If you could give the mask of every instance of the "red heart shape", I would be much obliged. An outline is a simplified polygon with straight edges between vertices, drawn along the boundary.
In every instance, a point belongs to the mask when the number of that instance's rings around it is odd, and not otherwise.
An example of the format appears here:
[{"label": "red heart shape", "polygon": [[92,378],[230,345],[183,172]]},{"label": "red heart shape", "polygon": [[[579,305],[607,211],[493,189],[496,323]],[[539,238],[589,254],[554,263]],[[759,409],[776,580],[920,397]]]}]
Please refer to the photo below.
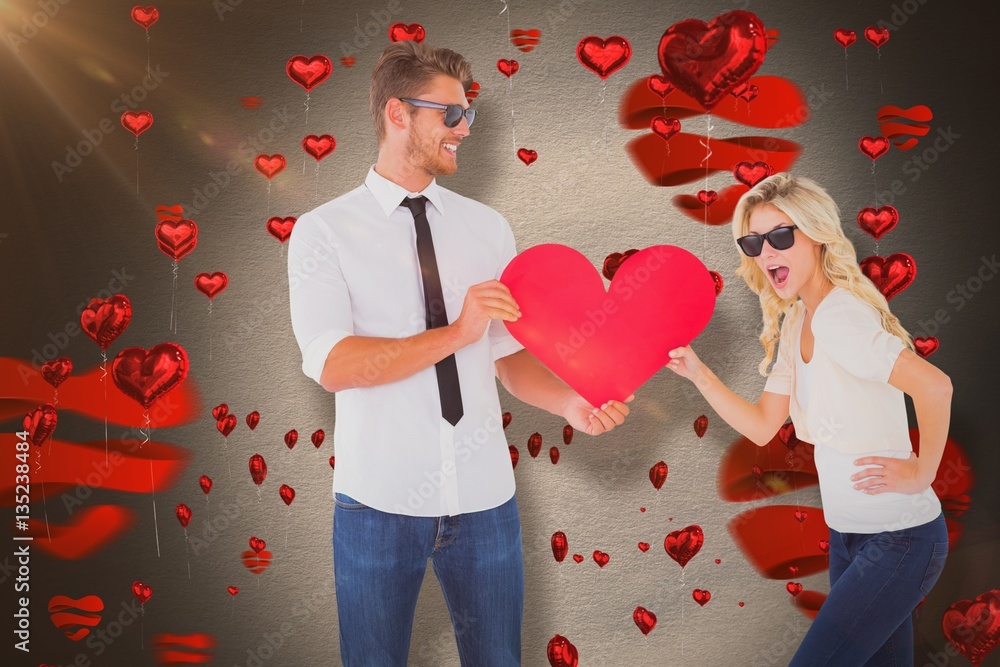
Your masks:
[{"label": "red heart shape", "polygon": [[663,461],[659,461],[652,466],[649,471],[649,478],[652,484],[657,490],[661,489],[667,478],[668,474],[668,465]]},{"label": "red heart shape", "polygon": [[298,437],[298,433],[296,429],[290,429],[284,436],[284,441],[289,450],[293,448],[297,442]]},{"label": "red heart shape", "polygon": [[724,281],[722,277],[718,272],[714,271],[709,272],[712,277],[715,284],[715,288],[716,296],[720,294],[723,289],[724,285]]},{"label": "red heart shape", "polygon": [[297,217],[287,217],[283,218],[276,216],[269,219],[266,224],[266,228],[269,234],[278,239],[281,243],[285,243],[289,237],[297,220]]},{"label": "red heart shape", "polygon": [[650,549],[650,544],[646,542],[638,542],[638,547],[641,551],[646,552]]},{"label": "red heart shape", "polygon": [[183,347],[171,342],[157,344],[148,351],[141,347],[133,347],[125,348],[117,354],[112,364],[112,377],[115,384],[123,393],[132,398],[148,409],[155,400],[173,389],[186,377],[189,367],[187,354]]},{"label": "red heart shape", "polygon": [[866,207],[862,208],[857,217],[857,221],[860,228],[876,239],[880,239],[885,234],[892,230],[897,224],[899,220],[898,210],[893,205],[884,205],[877,209],[873,207]]},{"label": "red heart shape", "polygon": [[982,661],[1000,642],[1000,590],[994,589],[981,594],[973,600],[960,600],[949,606],[942,617],[942,629],[945,636],[973,665],[979,665]]},{"label": "red heart shape", "polygon": [[246,422],[248,427],[253,431],[259,423],[260,419],[260,413],[256,410],[249,413],[246,417]]},{"label": "red heart shape", "polygon": [[885,44],[888,40],[890,36],[889,30],[887,28],[879,26],[869,26],[865,29],[864,33],[866,40],[867,40],[878,48]]},{"label": "red heart shape", "polygon": [[196,288],[210,299],[212,299],[228,287],[228,277],[226,273],[222,272],[215,272],[211,274],[204,272],[197,275],[195,281]]},{"label": "red heart shape", "polygon": [[697,198],[704,206],[709,206],[717,200],[718,196],[717,192],[713,190],[700,190],[697,194]]},{"label": "red heart shape", "polygon": [[510,30],[511,43],[522,52],[530,52],[540,42],[541,31],[538,29],[529,29],[525,30],[517,29]]},{"label": "red heart shape", "polygon": [[307,92],[312,90],[317,85],[327,79],[332,71],[332,63],[328,57],[320,54],[308,58],[303,55],[295,55],[287,61],[286,72],[293,81],[304,88]]},{"label": "red heart shape", "polygon": [[329,464],[332,469],[335,469],[335,456],[331,456],[329,459]]},{"label": "red heart shape", "polygon": [[540,452],[542,444],[542,437],[540,433],[536,432],[529,436],[527,446],[529,453],[533,458],[536,458]]},{"label": "red heart shape", "polygon": [[786,583],[786,589],[791,595],[795,596],[799,594],[803,589],[802,583],[796,582],[792,582],[790,581]]},{"label": "red heart shape", "polygon": [[839,28],[834,31],[834,38],[842,47],[846,48],[855,43],[857,36],[855,31]]},{"label": "red heart shape", "polygon": [[609,280],[613,280],[616,273],[622,262],[638,252],[638,249],[627,249],[624,253],[615,252],[610,254],[605,258],[602,269],[602,275]]},{"label": "red heart shape", "polygon": [[610,558],[609,554],[599,550],[595,550],[593,553],[593,558],[596,563],[602,568],[608,563]]},{"label": "red heart shape", "polygon": [[230,594],[230,595],[234,596],[239,593],[239,587],[235,586],[227,586],[227,590]]},{"label": "red heart shape", "polygon": [[294,489],[286,484],[282,484],[279,489],[279,494],[282,500],[285,502],[286,506],[290,506],[295,497],[295,493]]},{"label": "red heart shape", "polygon": [[547,657],[551,667],[577,667],[579,663],[578,652],[575,646],[566,638],[556,633],[549,641],[547,647]]},{"label": "red heart shape", "polygon": [[125,330],[130,322],[132,313],[130,301],[124,294],[116,294],[104,300],[93,298],[81,313],[81,326],[85,333],[104,350]]},{"label": "red heart shape", "polygon": [[148,111],[125,111],[121,117],[121,124],[130,132],[137,136],[146,130],[153,124],[153,115]]},{"label": "red heart shape", "polygon": [[562,562],[567,554],[568,548],[568,541],[564,531],[557,531],[550,537],[550,544],[554,557],[557,562]]},{"label": "red heart shape", "polygon": [[508,78],[519,71],[519,64],[516,60],[510,59],[499,59],[497,62],[497,68],[502,74]]},{"label": "red heart shape", "polygon": [[190,508],[183,503],[180,503],[176,506],[175,513],[178,520],[185,529],[188,526],[192,517],[192,512]]},{"label": "red heart shape", "polygon": [[800,509],[796,509],[794,512],[794,518],[801,523],[805,521],[808,516],[808,511]]},{"label": "red heart shape", "polygon": [[667,118],[661,115],[653,118],[650,124],[650,129],[665,140],[668,140],[682,129],[679,119],[673,117]]},{"label": "red heart shape", "polygon": [[706,415],[700,415],[693,424],[693,428],[696,434],[699,438],[703,437],[707,429],[708,423],[708,419]]},{"label": "red heart shape", "polygon": [[217,421],[221,419],[227,415],[229,411],[229,406],[225,403],[221,403],[213,408],[212,412],[213,416]]},{"label": "red heart shape", "polygon": [[335,138],[327,133],[319,136],[315,135],[308,135],[303,139],[302,146],[304,150],[318,161],[325,157],[334,151],[336,144]]},{"label": "red heart shape", "polygon": [[740,161],[734,169],[734,177],[746,186],[751,188],[764,179],[774,174],[774,171],[770,164],[762,161],[757,161],[752,163],[748,161]]},{"label": "red heart shape", "polygon": [[55,388],[56,388],[71,375],[73,368],[72,360],[68,357],[61,357],[56,359],[48,361],[41,367],[41,374],[46,381]]},{"label": "red heart shape", "polygon": [[394,42],[404,40],[412,40],[419,43],[424,41],[426,33],[422,25],[418,23],[406,24],[398,22],[391,25],[388,33],[390,41]]},{"label": "red heart shape", "polygon": [[733,94],[745,100],[748,104],[758,96],[759,92],[759,87],[753,84],[745,83],[738,89],[734,89]]},{"label": "red heart shape", "polygon": [[874,137],[866,136],[859,139],[858,146],[862,153],[863,153],[874,161],[879,157],[887,152],[889,148],[889,140],[883,136]]},{"label": "red heart shape", "polygon": [[750,12],[737,10],[720,15],[707,24],[697,19],[690,19],[679,22],[667,29],[660,40],[657,56],[663,73],[681,90],[697,100],[708,110],[733,88],[750,78],[763,62],[767,47],[765,30],[759,18]]},{"label": "red heart shape", "polygon": [[477,81],[473,81],[470,87],[466,92],[466,98],[468,103],[471,104],[473,100],[477,98],[480,93],[480,85]]},{"label": "red heart shape", "polygon": [[235,414],[229,414],[217,420],[217,430],[226,438],[235,428],[237,424],[237,418]]},{"label": "red heart shape", "polygon": [[22,421],[22,429],[27,432],[27,440],[37,446],[41,446],[52,434],[57,426],[58,414],[53,404],[47,403],[37,407],[25,415]]},{"label": "red heart shape", "polygon": [[655,628],[657,620],[655,614],[641,606],[637,606],[633,613],[633,620],[643,634],[647,635],[651,630]]},{"label": "red heart shape", "polygon": [[698,589],[694,589],[692,593],[692,597],[699,605],[703,606],[709,602],[711,598],[711,593],[707,590]]},{"label": "red heart shape", "polygon": [[349,68],[353,66],[356,62],[356,58],[354,57],[345,56],[340,58],[340,61],[344,67]]},{"label": "red heart shape", "polygon": [[133,594],[142,605],[151,597],[152,593],[151,587],[137,580],[132,585],[132,590]]},{"label": "red heart shape", "polygon": [[573,558],[575,562],[580,563],[584,560],[584,557],[580,554],[575,554],[574,553]]},{"label": "red heart shape", "polygon": [[260,553],[266,546],[266,542],[262,539],[255,536],[252,536],[249,540],[249,544],[252,550],[256,553]]},{"label": "red heart shape", "polygon": [[213,483],[212,479],[206,475],[201,475],[199,479],[199,484],[204,493],[207,495],[211,490]]},{"label": "red heart shape", "polygon": [[132,20],[139,25],[147,30],[158,20],[159,16],[158,9],[154,6],[148,6],[144,7],[136,5],[132,8],[131,13]]},{"label": "red heart shape", "polygon": [[667,79],[661,75],[654,74],[647,77],[647,87],[655,94],[663,98],[664,98],[675,89],[675,86]]},{"label": "red heart shape", "polygon": [[321,429],[318,429],[311,434],[311,440],[315,448],[319,449],[325,439],[325,431]]},{"label": "red heart shape", "polygon": [[271,155],[261,154],[256,157],[254,161],[254,165],[258,172],[259,172],[269,179],[281,172],[286,167],[286,160],[284,156],[280,154],[275,154]]},{"label": "red heart shape", "polygon": [[908,253],[895,253],[885,258],[878,256],[871,256],[863,260],[860,264],[861,271],[879,288],[888,301],[908,287],[914,281],[917,270],[914,259]]},{"label": "red heart shape", "polygon": [[529,165],[536,161],[538,156],[537,152],[533,150],[525,148],[520,148],[517,152],[518,157],[525,165]]},{"label": "red heart shape", "polygon": [[704,541],[704,534],[699,525],[692,525],[670,533],[665,537],[664,546],[666,553],[683,567],[700,551]]},{"label": "red heart shape", "polygon": [[157,223],[154,232],[158,248],[173,260],[178,261],[195,249],[197,242],[197,236],[198,230],[195,222],[188,219],[165,218]]},{"label": "red heart shape", "polygon": [[932,336],[927,338],[919,337],[912,339],[917,352],[921,357],[925,358],[939,349],[940,342],[938,338]]},{"label": "red heart shape", "polygon": [[511,459],[512,465],[512,469],[516,469],[517,464],[519,460],[519,452],[514,445],[509,445],[509,451]]},{"label": "red heart shape", "polygon": [[667,363],[670,349],[690,343],[708,325],[715,303],[715,285],[705,266],[691,252],[677,246],[659,245],[641,250],[620,265],[607,291],[602,278],[585,256],[572,248],[558,244],[539,244],[518,254],[506,267],[501,277],[524,314],[516,321],[504,323],[511,335],[595,407],[611,399],[623,400]]},{"label": "red heart shape", "polygon": [[632,53],[631,44],[626,38],[616,35],[603,39],[592,35],[582,39],[577,43],[576,53],[578,60],[586,67],[604,79],[623,67],[629,62]]}]

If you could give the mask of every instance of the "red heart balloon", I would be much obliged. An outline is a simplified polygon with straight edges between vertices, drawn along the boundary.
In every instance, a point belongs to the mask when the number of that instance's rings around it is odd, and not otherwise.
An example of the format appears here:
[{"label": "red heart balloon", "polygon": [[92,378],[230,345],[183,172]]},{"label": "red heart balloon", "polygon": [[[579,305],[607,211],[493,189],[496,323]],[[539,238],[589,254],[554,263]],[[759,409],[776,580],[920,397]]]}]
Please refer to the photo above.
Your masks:
[{"label": "red heart balloon", "polygon": [[694,430],[696,434],[699,438],[703,437],[707,429],[708,423],[708,419],[706,415],[700,415],[695,421],[693,425]]},{"label": "red heart balloon", "polygon": [[566,557],[568,550],[568,543],[566,535],[563,531],[556,531],[552,536],[550,541],[553,554],[554,557],[557,562],[562,562]]},{"label": "red heart balloon", "polygon": [[616,35],[603,39],[592,35],[582,39],[577,43],[576,53],[578,60],[586,67],[600,76],[603,80],[626,65],[629,61],[632,53],[631,44],[626,38]]},{"label": "red heart balloon", "polygon": [[249,460],[249,469],[253,482],[260,487],[267,475],[267,466],[265,460],[259,453],[255,453]]},{"label": "red heart balloon", "polygon": [[596,563],[602,568],[608,563],[610,558],[609,554],[599,550],[595,550],[593,553],[593,558]]},{"label": "red heart balloon", "polygon": [[756,15],[741,9],[720,15],[707,24],[697,19],[689,19],[679,22],[668,28],[661,38],[657,53],[660,66],[666,77],[681,90],[697,100],[705,109],[711,109],[733,88],[750,78],[763,62],[767,48],[766,34],[762,23]]},{"label": "red heart balloon", "polygon": [[199,484],[204,493],[207,495],[211,490],[213,483],[212,479],[206,475],[201,475],[199,479]]},{"label": "red heart balloon", "polygon": [[699,525],[692,525],[670,533],[665,537],[664,547],[668,555],[680,564],[682,568],[699,552],[704,542],[704,534]]},{"label": "red heart balloon", "polygon": [[834,39],[845,49],[855,43],[857,36],[855,31],[839,28],[834,30]]},{"label": "red heart balloon", "polygon": [[519,148],[517,152],[518,157],[525,165],[529,165],[536,161],[538,156],[537,152],[533,150],[525,148]]},{"label": "red heart balloon", "polygon": [[37,446],[41,446],[52,434],[57,426],[58,414],[54,406],[49,403],[44,403],[25,415],[22,421],[22,429],[27,432],[27,440]]},{"label": "red heart balloon", "polygon": [[580,563],[584,560],[584,557],[580,554],[575,554],[574,553],[573,558],[575,562]]},{"label": "red heart balloon", "polygon": [[661,489],[667,478],[668,474],[668,465],[663,461],[659,461],[650,468],[649,473],[650,481],[657,490]]},{"label": "red heart balloon", "polygon": [[865,38],[877,48],[879,48],[887,42],[890,36],[890,32],[887,28],[879,26],[868,26],[864,32]]},{"label": "red heart balloon", "polygon": [[549,641],[547,645],[547,657],[551,667],[578,667],[579,661],[578,652],[575,646],[566,638],[556,633]]},{"label": "red heart balloon", "polygon": [[248,426],[253,431],[259,423],[260,419],[260,414],[258,411],[254,410],[246,416],[246,422]]},{"label": "red heart balloon", "polygon": [[213,416],[217,421],[220,420],[228,414],[229,410],[227,403],[219,403],[212,411]]},{"label": "red heart balloon", "polygon": [[298,433],[296,429],[291,429],[286,433],[284,437],[284,441],[289,450],[293,448],[297,442],[298,437]]},{"label": "red heart balloon", "polygon": [[508,78],[519,71],[519,64],[516,60],[510,59],[499,59],[497,62],[497,68],[502,74]]},{"label": "red heart balloon", "polygon": [[126,129],[137,137],[151,126],[153,122],[153,115],[148,111],[125,111],[121,117],[121,123]]},{"label": "red heart balloon", "polygon": [[913,341],[916,351],[921,357],[925,358],[939,349],[940,342],[938,338],[932,336],[927,338],[919,337],[914,338]]},{"label": "red heart balloon", "polygon": [[899,220],[898,210],[894,206],[888,205],[884,205],[877,209],[873,207],[865,207],[860,210],[857,219],[858,224],[861,229],[875,238],[879,239],[894,228],[897,224]]},{"label": "red heart balloon", "polygon": [[709,206],[716,201],[718,197],[718,193],[713,190],[700,190],[697,194],[697,198],[704,206]]},{"label": "red heart balloon", "polygon": [[237,424],[237,418],[235,414],[228,414],[217,421],[217,429],[224,437],[228,437],[235,428]]},{"label": "red heart balloon", "polygon": [[329,459],[329,464],[332,469],[335,469],[335,456],[331,456]]},{"label": "red heart balloon", "polygon": [[41,366],[41,374],[46,381],[55,389],[71,375],[73,368],[72,360],[68,357],[61,357],[56,359],[48,361]]},{"label": "red heart balloon", "polygon": [[302,146],[304,150],[318,161],[325,157],[334,151],[336,144],[335,138],[327,133],[319,136],[315,135],[308,135],[303,139]]},{"label": "red heart balloon", "polygon": [[151,587],[138,581],[133,581],[132,588],[133,594],[142,605],[151,597],[152,593]]},{"label": "red heart balloon", "polygon": [[942,617],[942,629],[945,636],[973,665],[979,665],[1000,642],[1000,590],[994,589],[978,595],[974,600],[960,600],[950,605]]},{"label": "red heart balloon", "polygon": [[194,221],[187,219],[164,218],[156,224],[154,232],[158,248],[176,262],[194,250],[197,244],[197,226]]},{"label": "red heart balloon", "polygon": [[664,98],[675,89],[675,86],[667,79],[661,75],[654,74],[647,77],[647,87],[655,94],[663,98]]},{"label": "red heart balloon", "polygon": [[888,151],[890,143],[886,137],[882,136],[873,137],[869,136],[860,138],[858,144],[860,151],[873,160],[873,161]]},{"label": "red heart balloon", "polygon": [[325,431],[321,429],[317,429],[317,430],[313,432],[311,436],[311,440],[315,448],[319,448],[325,440]]},{"label": "red heart balloon", "polygon": [[514,445],[509,445],[509,452],[511,459],[512,465],[512,469],[516,469],[517,464],[519,460],[519,452]]},{"label": "red heart balloon", "polygon": [[405,40],[412,40],[419,43],[424,41],[426,35],[425,30],[420,23],[405,24],[398,22],[393,24],[389,28],[389,39],[393,42]]},{"label": "red heart balloon", "polygon": [[681,122],[676,118],[668,118],[661,115],[655,117],[651,120],[650,127],[652,131],[660,136],[665,140],[669,140],[673,136],[681,131]]},{"label": "red heart balloon", "polygon": [[106,350],[110,345],[127,327],[130,322],[132,314],[130,301],[124,294],[116,294],[104,300],[93,298],[81,313],[81,326],[85,333],[100,346],[102,350]]},{"label": "red heart balloon", "polygon": [[177,519],[185,529],[189,525],[192,515],[191,509],[183,503],[179,503],[176,507],[175,512]]},{"label": "red heart balloon", "polygon": [[609,280],[613,280],[614,276],[617,272],[621,264],[627,259],[639,251],[633,248],[621,253],[617,252],[611,253],[605,258],[602,268],[602,275]]},{"label": "red heart balloon", "polygon": [[481,87],[479,83],[474,80],[466,92],[466,96],[467,102],[471,105],[472,101],[478,97],[481,91]]},{"label": "red heart balloon", "polygon": [[724,282],[722,276],[718,272],[714,271],[709,271],[715,285],[715,292],[717,297],[720,294],[724,286]]},{"label": "red heart balloon", "polygon": [[692,597],[699,605],[704,606],[711,598],[711,593],[707,590],[698,589],[694,589],[692,593]]},{"label": "red heart balloon", "polygon": [[260,553],[266,546],[265,540],[252,536],[249,540],[249,545],[255,553]]},{"label": "red heart balloon", "polygon": [[768,163],[761,161],[757,161],[752,163],[748,161],[740,161],[734,169],[734,177],[748,187],[752,188],[762,180],[774,174],[773,168]]},{"label": "red heart balloon", "polygon": [[234,596],[238,594],[240,589],[236,586],[227,586],[227,590],[230,594],[230,595]]},{"label": "red heart balloon", "polygon": [[914,259],[908,253],[895,253],[885,258],[878,256],[871,256],[863,260],[860,264],[861,271],[879,288],[888,301],[908,287],[914,281],[917,270]]},{"label": "red heart balloon", "polygon": [[267,232],[284,244],[287,241],[297,220],[297,217],[281,217],[276,216],[268,219],[266,226]]},{"label": "red heart balloon", "polygon": [[356,62],[356,57],[345,56],[340,58],[340,61],[344,67],[349,68],[353,66]]},{"label": "red heart balloon", "polygon": [[187,353],[180,345],[170,342],[157,344],[148,351],[141,347],[131,347],[121,350],[116,356],[112,365],[112,377],[115,384],[123,393],[132,398],[148,409],[153,402],[176,387],[187,375],[189,365]]},{"label": "red heart balloon", "polygon": [[659,245],[641,250],[620,265],[607,291],[602,278],[585,256],[573,249],[560,244],[541,244],[521,252],[507,265],[501,277],[524,314],[516,321],[504,323],[510,334],[595,407],[611,399],[623,400],[667,363],[670,349],[690,343],[709,322],[715,303],[715,287],[706,267],[691,252],[675,246]]},{"label": "red heart balloon", "polygon": [[643,634],[648,635],[651,630],[655,628],[657,620],[655,614],[641,606],[637,606],[633,613],[633,620]]},{"label": "red heart balloon", "polygon": [[638,544],[638,548],[643,552],[647,552],[650,548],[650,544],[646,542],[639,542]]},{"label": "red heart balloon", "polygon": [[197,275],[194,283],[197,289],[204,294],[211,300],[228,287],[228,277],[226,273],[222,272],[215,272],[211,274],[204,272]]},{"label": "red heart balloon", "polygon": [[536,432],[529,436],[527,446],[529,453],[533,458],[536,458],[540,452],[542,445],[542,437],[540,433]]},{"label": "red heart balloon", "polygon": [[786,583],[786,589],[791,595],[796,596],[802,591],[803,587],[801,583],[790,581]]},{"label": "red heart balloon", "polygon": [[148,6],[144,7],[136,5],[131,9],[131,18],[136,23],[147,30],[158,20],[159,16],[158,9],[154,6]]},{"label": "red heart balloon", "polygon": [[286,65],[286,72],[291,79],[307,91],[311,91],[314,87],[328,78],[332,70],[332,63],[328,57],[320,54],[308,58],[303,55],[296,55],[289,59]]},{"label": "red heart balloon", "polygon": [[286,484],[282,484],[279,488],[279,494],[282,500],[285,502],[286,506],[290,506],[295,497],[295,493],[294,489]]},{"label": "red heart balloon", "polygon": [[269,179],[269,180],[282,171],[286,165],[286,160],[284,156],[280,154],[275,154],[271,155],[261,154],[256,157],[254,161],[255,169]]}]

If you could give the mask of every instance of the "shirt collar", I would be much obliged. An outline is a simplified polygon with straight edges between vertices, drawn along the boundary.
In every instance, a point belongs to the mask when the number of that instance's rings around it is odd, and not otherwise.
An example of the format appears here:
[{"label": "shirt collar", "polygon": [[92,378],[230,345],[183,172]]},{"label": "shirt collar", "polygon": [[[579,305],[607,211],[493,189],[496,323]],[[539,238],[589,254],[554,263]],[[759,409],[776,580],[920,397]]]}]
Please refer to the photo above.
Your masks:
[{"label": "shirt collar", "polygon": [[411,193],[404,187],[386,178],[375,171],[374,165],[372,165],[366,177],[365,184],[374,196],[379,206],[387,217],[399,206],[404,198],[411,194],[419,194],[425,196],[434,206],[440,214],[444,214],[441,189],[435,178],[419,193]]}]

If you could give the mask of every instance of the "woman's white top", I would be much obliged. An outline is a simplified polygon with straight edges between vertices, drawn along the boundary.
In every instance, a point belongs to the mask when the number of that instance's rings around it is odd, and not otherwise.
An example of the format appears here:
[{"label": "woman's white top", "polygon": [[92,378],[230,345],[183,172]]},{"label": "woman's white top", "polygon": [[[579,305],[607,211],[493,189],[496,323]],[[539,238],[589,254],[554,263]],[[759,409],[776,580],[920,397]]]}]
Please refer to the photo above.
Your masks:
[{"label": "woman's white top", "polygon": [[930,522],[941,512],[940,501],[930,487],[915,495],[892,492],[869,494],[855,488],[850,476],[869,466],[856,466],[853,461],[865,455],[908,458],[911,451],[903,392],[886,383],[899,352],[905,347],[902,341],[883,329],[877,310],[838,285],[822,299],[810,321],[814,339],[813,354],[808,364],[802,359],[801,340],[805,311],[800,299],[784,317],[777,360],[763,390],[790,396],[789,407],[797,438],[815,446],[814,452],[826,525],[840,532],[868,534],[902,529]]}]

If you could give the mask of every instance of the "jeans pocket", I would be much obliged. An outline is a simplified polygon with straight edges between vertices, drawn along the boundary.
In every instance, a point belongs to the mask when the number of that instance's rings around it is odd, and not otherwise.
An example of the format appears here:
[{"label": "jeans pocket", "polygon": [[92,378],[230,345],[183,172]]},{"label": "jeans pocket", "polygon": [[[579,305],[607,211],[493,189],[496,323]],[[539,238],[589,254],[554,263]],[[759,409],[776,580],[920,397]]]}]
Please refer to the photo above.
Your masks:
[{"label": "jeans pocket", "polygon": [[868,536],[858,553],[857,557],[878,568],[892,572],[896,571],[909,551],[912,533],[912,529],[903,529],[895,531],[886,531]]},{"label": "jeans pocket", "polygon": [[371,509],[370,507],[343,493],[337,492],[334,496],[335,505],[343,509],[350,510],[356,510]]},{"label": "jeans pocket", "polygon": [[928,595],[940,576],[946,561],[949,550],[949,541],[943,541],[941,542],[935,542],[933,548],[927,568],[920,586],[920,590],[924,596]]}]

